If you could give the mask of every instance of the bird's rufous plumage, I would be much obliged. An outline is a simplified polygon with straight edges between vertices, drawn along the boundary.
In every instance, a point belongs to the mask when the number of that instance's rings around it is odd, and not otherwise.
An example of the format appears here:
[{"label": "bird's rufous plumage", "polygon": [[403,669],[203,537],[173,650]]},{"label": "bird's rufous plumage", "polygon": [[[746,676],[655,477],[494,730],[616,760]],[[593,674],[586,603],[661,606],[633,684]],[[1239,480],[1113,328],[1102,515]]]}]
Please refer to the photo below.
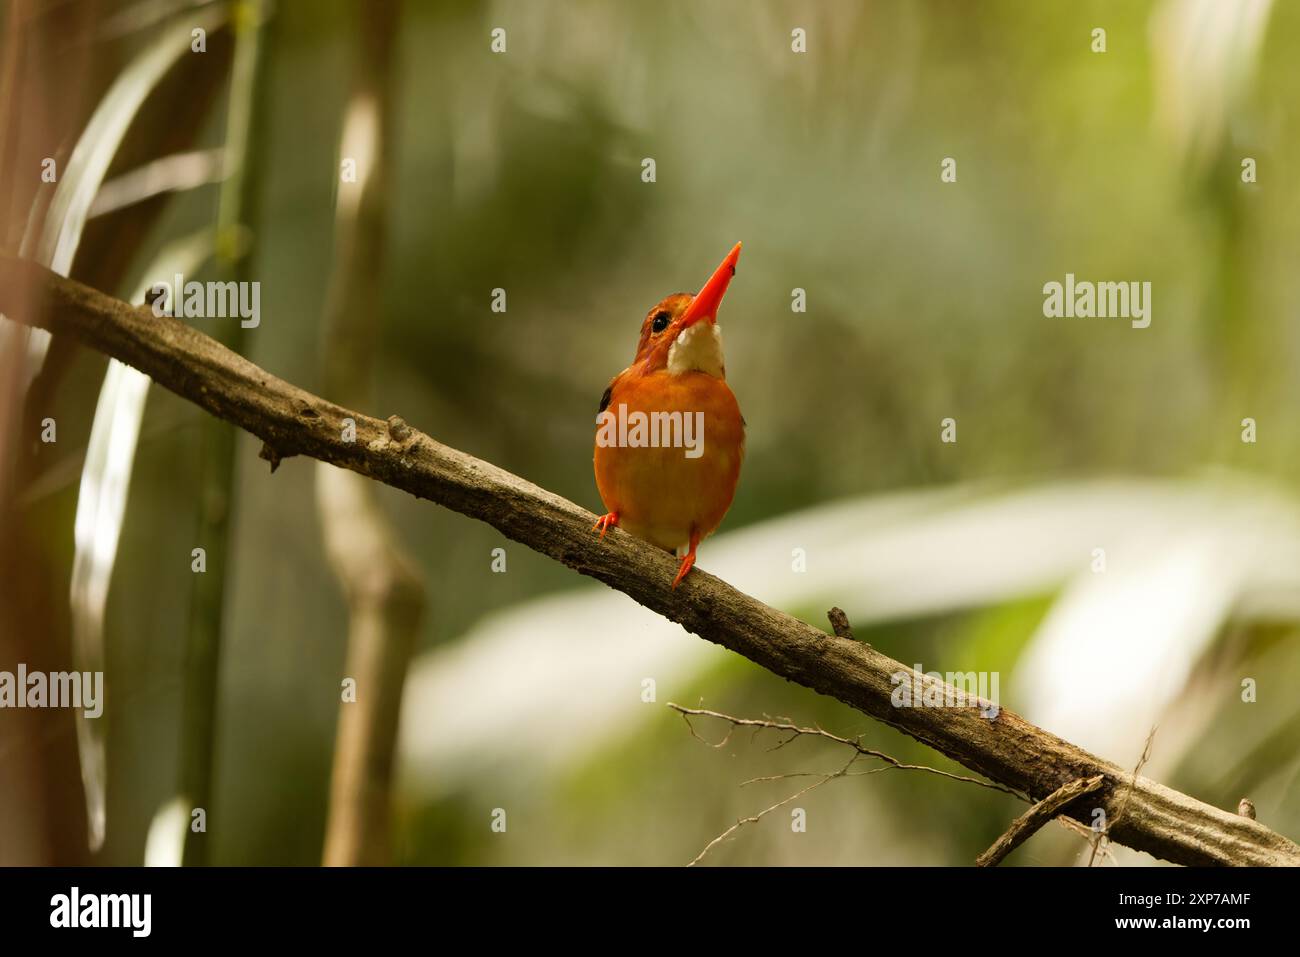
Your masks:
[{"label": "bird's rufous plumage", "polygon": [[697,295],[681,293],[666,297],[645,315],[633,363],[613,379],[601,400],[600,411],[613,410],[630,418],[635,413],[677,413],[695,416],[702,425],[702,446],[697,457],[684,456],[682,447],[611,445],[597,441],[594,458],[595,479],[607,512],[596,524],[603,534],[615,525],[655,545],[677,553],[684,559],[672,586],[676,587],[693,566],[698,544],[718,527],[733,501],[743,455],[745,425],[736,400],[726,381],[716,312],[735,269],[741,246],[737,244]]}]

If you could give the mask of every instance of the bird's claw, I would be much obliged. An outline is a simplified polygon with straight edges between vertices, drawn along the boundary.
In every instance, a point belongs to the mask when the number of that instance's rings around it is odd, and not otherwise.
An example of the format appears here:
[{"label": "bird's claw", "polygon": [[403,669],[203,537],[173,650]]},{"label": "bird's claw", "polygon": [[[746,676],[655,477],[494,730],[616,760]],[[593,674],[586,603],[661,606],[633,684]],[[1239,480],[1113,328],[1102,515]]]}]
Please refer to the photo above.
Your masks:
[{"label": "bird's claw", "polygon": [[686,576],[693,566],[695,562],[695,553],[692,549],[683,559],[678,572],[672,583],[672,588],[675,589]]},{"label": "bird's claw", "polygon": [[603,539],[609,528],[618,526],[618,517],[617,513],[611,512],[600,517],[592,527],[592,531],[599,529],[601,533],[600,537]]}]

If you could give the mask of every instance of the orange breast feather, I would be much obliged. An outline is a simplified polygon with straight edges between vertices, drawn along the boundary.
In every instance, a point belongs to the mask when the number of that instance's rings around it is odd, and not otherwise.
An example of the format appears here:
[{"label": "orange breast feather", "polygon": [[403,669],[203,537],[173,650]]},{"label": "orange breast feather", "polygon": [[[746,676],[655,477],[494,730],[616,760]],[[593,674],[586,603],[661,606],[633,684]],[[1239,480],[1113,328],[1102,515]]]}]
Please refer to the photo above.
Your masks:
[{"label": "orange breast feather", "polygon": [[619,524],[631,533],[668,550],[684,550],[691,538],[702,539],[717,528],[733,501],[743,455],[744,426],[736,399],[724,380],[701,372],[639,374],[635,367],[620,375],[612,384],[607,409],[635,423],[635,413],[678,412],[699,424],[698,457],[689,457],[684,447],[670,445],[665,447],[596,446],[594,463],[597,485],[606,509],[619,515]]}]

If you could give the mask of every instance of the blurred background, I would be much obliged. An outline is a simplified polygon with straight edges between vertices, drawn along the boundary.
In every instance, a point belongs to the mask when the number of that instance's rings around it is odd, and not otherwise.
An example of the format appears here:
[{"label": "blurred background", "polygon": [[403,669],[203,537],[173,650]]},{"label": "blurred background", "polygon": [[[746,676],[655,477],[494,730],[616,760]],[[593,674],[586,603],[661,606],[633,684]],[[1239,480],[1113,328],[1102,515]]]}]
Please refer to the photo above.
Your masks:
[{"label": "blurred background", "polygon": [[[927,670],[998,672],[1001,705],[1129,769],[1157,727],[1143,774],[1225,809],[1248,796],[1271,828],[1300,838],[1300,582],[1299,294],[1300,4],[1253,2],[568,2],[415,3],[7,0],[0,34],[0,243],[133,302],[159,277],[260,281],[262,320],[188,319],[281,378],[379,417],[398,412],[416,428],[599,512],[590,458],[596,402],[609,379],[630,361],[644,311],[668,293],[695,290],[738,239],[745,252],[721,312],[729,380],[748,421],[748,452],[734,506],[699,566],[822,628],[832,603],[882,653]],[[838,769],[848,757],[834,743],[738,733],[717,749],[696,738],[667,702],[825,727],[906,761],[962,772],[930,749],[705,642],[471,520],[295,457],[271,474],[255,442],[99,355],[3,322],[0,398],[0,668],[104,670],[105,715],[78,723],[70,711],[0,711],[0,863],[686,864],[732,824],[806,787],[807,779],[747,780]],[[969,864],[1025,807],[1008,795],[922,773],[897,771],[830,781],[710,850],[708,864]],[[1081,279],[1152,283],[1151,327],[1120,320],[1044,318],[1043,284]],[[1020,865],[1088,863],[1087,840],[1053,825],[1008,859]],[[384,666],[345,704],[340,692],[371,632],[377,594]],[[348,778],[349,740],[380,766],[366,782]],[[1113,846],[1097,863],[1152,864],[1152,858]],[[699,737],[721,742],[725,725],[698,719]],[[791,806],[806,809],[807,832],[791,831]]]}]

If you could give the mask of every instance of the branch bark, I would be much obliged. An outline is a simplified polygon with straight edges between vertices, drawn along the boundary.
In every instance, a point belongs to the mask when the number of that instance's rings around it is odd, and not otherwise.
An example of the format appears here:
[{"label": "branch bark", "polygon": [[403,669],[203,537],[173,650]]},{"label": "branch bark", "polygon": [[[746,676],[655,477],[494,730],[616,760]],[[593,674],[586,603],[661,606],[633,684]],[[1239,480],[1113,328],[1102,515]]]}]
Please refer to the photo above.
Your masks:
[{"label": "branch bark", "polygon": [[[487,462],[441,444],[394,418],[393,424],[349,410],[277,378],[179,320],[155,317],[149,307],[134,307],[25,261],[0,255],[0,310],[18,320],[67,336],[140,369],[164,387],[262,439],[268,459],[305,455],[343,467],[494,526],[504,535],[624,593],[646,607],[788,679],[835,698],[911,736],[980,774],[1039,799],[1080,778],[1104,777],[1095,799],[1113,822],[1111,840],[1186,865],[1300,865],[1300,846],[1249,818],[1216,808],[1103,760],[1001,708],[991,720],[980,712],[988,705],[937,708],[895,708],[891,701],[895,674],[908,674],[915,689],[937,683],[859,642],[831,635],[762,603],[698,569],[675,590],[669,586],[677,567],[673,557],[617,529],[600,542],[590,533],[594,514]],[[346,441],[345,419],[355,422],[355,441]],[[1068,812],[1087,824],[1089,808]],[[25,288],[40,291],[37,297],[24,297]]]}]

